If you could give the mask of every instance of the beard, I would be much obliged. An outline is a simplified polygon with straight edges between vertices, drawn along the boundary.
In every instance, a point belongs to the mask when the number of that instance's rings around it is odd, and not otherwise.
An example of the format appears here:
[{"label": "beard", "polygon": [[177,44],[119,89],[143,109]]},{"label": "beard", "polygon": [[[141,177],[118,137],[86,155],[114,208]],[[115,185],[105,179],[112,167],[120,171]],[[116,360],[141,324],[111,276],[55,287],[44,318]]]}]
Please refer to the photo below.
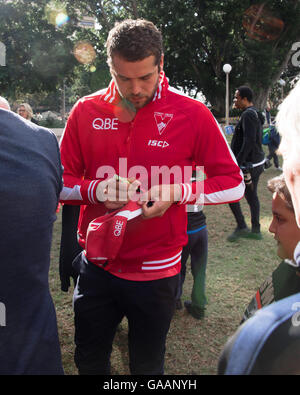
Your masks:
[{"label": "beard", "polygon": [[152,101],[155,94],[157,90],[159,83],[159,73],[157,79],[157,80],[150,94],[139,94],[135,95],[133,94],[129,94],[125,96],[123,96],[119,89],[118,89],[121,96],[126,101],[130,103],[135,109],[136,110],[140,109],[144,107],[150,102]]}]

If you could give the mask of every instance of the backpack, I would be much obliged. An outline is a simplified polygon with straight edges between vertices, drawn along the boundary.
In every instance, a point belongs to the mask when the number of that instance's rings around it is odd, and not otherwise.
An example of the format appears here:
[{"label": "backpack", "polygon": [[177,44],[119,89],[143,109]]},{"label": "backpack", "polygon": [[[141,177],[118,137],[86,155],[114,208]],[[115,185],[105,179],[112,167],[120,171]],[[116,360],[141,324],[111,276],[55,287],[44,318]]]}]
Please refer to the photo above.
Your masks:
[{"label": "backpack", "polygon": [[255,108],[251,108],[250,110],[255,112],[256,115],[262,126],[264,125],[265,121],[265,116],[263,112],[259,111]]},{"label": "backpack", "polygon": [[265,116],[263,112],[256,110],[257,112],[258,117],[261,123],[261,125],[264,125],[265,121]]},{"label": "backpack", "polygon": [[271,125],[271,126],[265,129],[263,129],[262,140],[262,144],[265,145],[269,145],[271,144],[276,147],[279,147],[280,141],[280,136],[275,126]]}]

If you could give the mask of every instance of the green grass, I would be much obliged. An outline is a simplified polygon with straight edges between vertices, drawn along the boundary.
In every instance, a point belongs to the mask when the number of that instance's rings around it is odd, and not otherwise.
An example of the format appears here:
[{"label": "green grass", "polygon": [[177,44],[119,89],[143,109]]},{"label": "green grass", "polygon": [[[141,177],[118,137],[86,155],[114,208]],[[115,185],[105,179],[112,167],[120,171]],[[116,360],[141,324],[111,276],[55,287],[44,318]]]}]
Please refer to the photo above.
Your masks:
[{"label": "green grass", "polygon": [[[242,239],[234,243],[227,242],[226,237],[232,232],[236,225],[228,205],[206,207],[204,211],[207,217],[209,240],[209,251],[207,271],[207,292],[208,302],[205,319],[200,321],[194,319],[184,310],[176,311],[172,321],[167,341],[165,364],[165,374],[175,375],[179,374],[216,375],[218,359],[223,346],[230,335],[237,329],[244,310],[260,284],[276,267],[281,262],[276,255],[276,246],[272,236],[268,231],[269,224],[271,219],[271,194],[266,187],[267,180],[280,173],[272,167],[262,174],[259,185],[259,195],[261,206],[261,220],[263,240],[252,240]],[[72,302],[73,286],[67,294],[60,290],[60,285],[58,268],[61,222],[61,213],[59,213],[54,228],[50,276],[50,286],[56,308],[57,314],[64,369],[66,374],[78,374],[73,361],[74,345],[73,339],[74,333]],[[128,367],[127,338],[127,322],[124,318],[115,338],[111,361],[113,374],[129,374]],[[184,287],[183,300],[189,299],[192,285],[190,270],[189,269]],[[241,203],[243,211],[249,225],[250,212],[244,198]]]}]

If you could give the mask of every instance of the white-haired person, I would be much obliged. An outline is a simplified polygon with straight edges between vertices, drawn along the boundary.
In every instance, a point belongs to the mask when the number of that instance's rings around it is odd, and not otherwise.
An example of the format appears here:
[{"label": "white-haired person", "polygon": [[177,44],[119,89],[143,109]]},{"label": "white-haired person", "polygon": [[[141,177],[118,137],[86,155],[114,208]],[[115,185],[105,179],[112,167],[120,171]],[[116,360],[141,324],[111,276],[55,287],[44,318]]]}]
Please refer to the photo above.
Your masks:
[{"label": "white-haired person", "polygon": [[299,105],[300,97],[300,80],[298,82],[280,106],[276,119],[277,128],[281,136],[281,143],[278,150],[283,157],[283,171],[287,185],[290,191],[295,212],[296,220],[299,227],[300,227],[300,109]]},{"label": "white-haired person", "polygon": [[30,121],[36,124],[38,123],[33,117],[33,111],[31,106],[27,103],[23,103],[19,105],[17,109],[17,113],[21,116],[29,121]]}]

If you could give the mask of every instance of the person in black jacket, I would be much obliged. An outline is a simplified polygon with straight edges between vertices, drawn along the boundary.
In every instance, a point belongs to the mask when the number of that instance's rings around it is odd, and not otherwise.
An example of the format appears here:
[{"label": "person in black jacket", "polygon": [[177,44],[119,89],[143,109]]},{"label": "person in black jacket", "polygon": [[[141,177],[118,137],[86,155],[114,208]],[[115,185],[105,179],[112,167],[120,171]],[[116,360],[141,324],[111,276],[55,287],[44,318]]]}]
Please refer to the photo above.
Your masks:
[{"label": "person in black jacket", "polygon": [[241,237],[256,239],[261,239],[259,215],[260,207],[259,201],[257,193],[257,189],[259,178],[264,169],[265,155],[262,146],[262,126],[264,121],[261,118],[260,114],[253,105],[253,92],[248,86],[241,86],[236,90],[234,98],[234,107],[242,110],[241,116],[235,129],[231,144],[231,148],[239,165],[243,172],[246,186],[245,193],[245,197],[250,208],[252,230],[247,227],[239,202],[229,204],[237,223],[237,227],[227,240],[231,242],[235,241]]}]

